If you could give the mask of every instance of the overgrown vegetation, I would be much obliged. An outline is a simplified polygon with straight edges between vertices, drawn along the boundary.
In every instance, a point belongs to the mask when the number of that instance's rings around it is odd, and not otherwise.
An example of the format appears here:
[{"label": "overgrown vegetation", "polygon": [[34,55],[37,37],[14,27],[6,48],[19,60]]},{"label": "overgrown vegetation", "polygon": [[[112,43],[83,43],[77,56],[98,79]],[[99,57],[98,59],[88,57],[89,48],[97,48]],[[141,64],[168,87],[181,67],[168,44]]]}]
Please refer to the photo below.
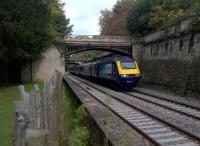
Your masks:
[{"label": "overgrown vegetation", "polygon": [[[12,138],[13,134],[12,130],[12,126],[13,108],[13,101],[17,100],[21,97],[19,97],[18,87],[16,86],[9,86],[5,87],[0,87],[0,135],[1,139],[0,140],[0,146],[12,146]],[[32,90],[33,88],[33,84],[25,84],[25,89],[27,92]],[[40,82],[39,84],[39,88],[42,89],[43,87],[43,86]]]},{"label": "overgrown vegetation", "polygon": [[67,84],[63,84],[62,88],[63,102],[65,116],[67,133],[67,141],[66,146],[106,146],[107,142],[107,140],[106,139],[104,144],[104,135],[98,127],[96,123],[95,123],[93,119],[88,113],[83,105],[79,102],[77,98],[73,93]]},{"label": "overgrown vegetation", "polygon": [[63,103],[65,115],[66,124],[67,128],[67,146],[88,146],[89,144],[89,131],[86,125],[86,120],[87,114],[85,110],[84,106],[78,106],[77,101],[75,96],[70,90],[68,86],[64,84],[62,87]]},{"label": "overgrown vegetation", "polygon": [[116,4],[114,6],[112,10],[103,10],[99,19],[99,23],[102,36],[103,35],[124,35],[129,34],[133,36],[139,36],[144,35],[152,31],[157,29],[162,26],[168,21],[180,16],[189,14],[194,12],[198,12],[200,9],[200,1],[198,0],[118,0]]}]

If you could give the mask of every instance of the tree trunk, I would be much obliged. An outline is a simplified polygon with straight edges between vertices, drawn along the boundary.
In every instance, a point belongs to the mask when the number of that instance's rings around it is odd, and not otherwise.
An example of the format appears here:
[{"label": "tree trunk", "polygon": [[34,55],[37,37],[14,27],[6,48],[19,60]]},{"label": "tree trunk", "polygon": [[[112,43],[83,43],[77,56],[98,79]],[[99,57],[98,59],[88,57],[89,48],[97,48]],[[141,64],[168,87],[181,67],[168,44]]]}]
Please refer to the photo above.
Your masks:
[{"label": "tree trunk", "polygon": [[32,59],[30,63],[30,67],[31,79],[31,84],[33,81],[33,64]]}]

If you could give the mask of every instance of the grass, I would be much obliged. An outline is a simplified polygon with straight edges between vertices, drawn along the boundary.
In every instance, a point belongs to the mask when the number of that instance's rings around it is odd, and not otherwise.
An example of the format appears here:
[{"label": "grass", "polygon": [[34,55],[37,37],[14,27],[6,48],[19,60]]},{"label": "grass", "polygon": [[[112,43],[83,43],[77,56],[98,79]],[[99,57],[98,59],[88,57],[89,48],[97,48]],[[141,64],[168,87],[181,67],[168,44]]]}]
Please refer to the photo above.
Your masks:
[{"label": "grass", "polygon": [[[0,87],[0,146],[12,146],[12,138],[13,134],[12,129],[13,105],[13,101],[20,99],[19,95],[18,88],[17,86],[6,86],[4,87]],[[25,89],[27,92],[33,89],[33,84],[25,84]],[[43,87],[41,83],[39,83],[39,87],[40,89]]]}]

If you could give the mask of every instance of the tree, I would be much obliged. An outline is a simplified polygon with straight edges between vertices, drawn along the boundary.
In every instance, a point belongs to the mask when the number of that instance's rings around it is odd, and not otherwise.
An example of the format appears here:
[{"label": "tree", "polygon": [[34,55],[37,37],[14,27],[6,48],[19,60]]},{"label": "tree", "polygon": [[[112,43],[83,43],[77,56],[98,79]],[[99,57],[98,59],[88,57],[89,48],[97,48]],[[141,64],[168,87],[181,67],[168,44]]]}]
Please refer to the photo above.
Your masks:
[{"label": "tree", "polygon": [[[69,26],[69,20],[65,18],[63,10],[60,2],[56,0],[19,0],[21,1],[15,0],[1,0],[0,3],[0,60],[0,64],[4,63],[8,64],[10,68],[17,66],[19,67],[18,73],[22,65],[28,62],[31,62],[39,57],[42,52],[49,46],[53,43],[56,43],[58,39],[56,38],[63,38],[68,35],[71,31],[71,26]],[[56,9],[60,14],[54,13],[55,8],[51,8],[52,5],[57,5]],[[14,72],[12,76],[16,73]]]},{"label": "tree", "polygon": [[101,16],[99,17],[99,21],[100,31],[102,35],[106,35],[111,33],[109,31],[111,30],[109,29],[112,19],[113,15],[112,11],[106,9],[101,11]]},{"label": "tree", "polygon": [[102,35],[128,35],[128,32],[126,28],[126,16],[129,8],[132,2],[134,2],[134,0],[118,0],[116,4],[113,6],[112,10],[108,10],[106,9],[102,11],[101,10],[101,15],[99,19],[99,21],[100,31]]},{"label": "tree", "polygon": [[200,6],[200,4],[199,0],[137,0],[131,7],[128,13],[127,22],[127,28],[131,34],[136,36],[139,35],[143,35],[152,31],[155,30],[160,27],[168,21],[175,18],[185,14],[190,13],[195,9],[195,10],[199,10]]},{"label": "tree", "polygon": [[[132,35],[139,35],[144,34],[151,31],[151,29],[148,25],[150,19],[150,15],[151,9],[154,4],[153,5],[154,0],[138,0],[134,3],[133,3],[128,13],[127,20],[127,28]],[[161,2],[159,1],[155,1],[159,4]]]},{"label": "tree", "polygon": [[185,12],[185,10],[180,8],[181,9],[172,10],[168,10],[162,6],[155,6],[152,8],[152,12],[150,14],[150,19],[148,25],[152,30],[156,30],[158,28],[162,26],[168,21],[175,18],[180,16],[184,14]]},{"label": "tree", "polygon": [[64,4],[62,3],[58,0],[52,0],[49,7],[50,7],[50,13],[51,25],[53,26],[57,33],[56,36],[56,40],[60,41],[61,40],[70,34],[72,30],[72,25],[70,25],[70,19],[66,19],[65,14],[64,16],[64,12],[63,10]]}]

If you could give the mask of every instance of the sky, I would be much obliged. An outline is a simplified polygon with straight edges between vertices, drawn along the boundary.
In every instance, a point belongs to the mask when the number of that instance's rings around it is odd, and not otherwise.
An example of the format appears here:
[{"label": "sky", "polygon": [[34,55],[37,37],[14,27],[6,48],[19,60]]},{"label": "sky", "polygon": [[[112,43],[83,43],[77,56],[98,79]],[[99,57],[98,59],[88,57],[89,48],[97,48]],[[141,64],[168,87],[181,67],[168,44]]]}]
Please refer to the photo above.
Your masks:
[{"label": "sky", "polygon": [[65,10],[65,14],[67,18],[70,18],[70,23],[74,25],[72,34],[75,35],[97,35],[99,34],[99,30],[98,21],[100,15],[100,11],[106,9],[112,9],[113,5],[115,4],[117,0],[60,0],[66,4],[64,10]]}]

